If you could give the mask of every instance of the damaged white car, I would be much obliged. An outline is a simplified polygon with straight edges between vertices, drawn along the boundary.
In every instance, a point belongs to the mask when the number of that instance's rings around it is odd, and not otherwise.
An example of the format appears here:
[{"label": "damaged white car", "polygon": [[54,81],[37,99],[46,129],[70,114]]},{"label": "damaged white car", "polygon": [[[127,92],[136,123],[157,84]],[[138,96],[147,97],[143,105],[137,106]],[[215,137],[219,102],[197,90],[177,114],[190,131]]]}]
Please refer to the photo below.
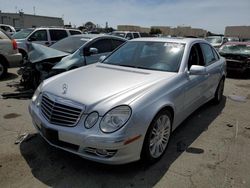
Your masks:
[{"label": "damaged white car", "polygon": [[142,159],[153,162],[161,158],[166,150],[172,131],[196,109],[212,99],[218,104],[222,99],[226,70],[225,59],[221,57],[207,41],[199,39],[187,39],[141,38],[129,41],[99,63],[73,70],[45,80],[37,89],[32,99],[29,109],[34,125],[43,138],[51,145],[76,154],[93,161],[110,164],[123,164]]}]

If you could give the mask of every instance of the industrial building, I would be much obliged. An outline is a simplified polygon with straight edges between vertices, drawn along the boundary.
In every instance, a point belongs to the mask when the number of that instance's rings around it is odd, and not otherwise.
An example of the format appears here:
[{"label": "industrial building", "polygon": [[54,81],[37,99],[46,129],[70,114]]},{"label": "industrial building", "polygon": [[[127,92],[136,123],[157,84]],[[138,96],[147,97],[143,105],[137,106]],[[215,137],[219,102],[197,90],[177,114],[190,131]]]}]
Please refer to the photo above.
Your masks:
[{"label": "industrial building", "polygon": [[138,26],[130,25],[118,25],[117,28],[117,30],[122,31],[135,31],[149,33],[151,29],[152,28],[156,29],[160,29],[163,35],[180,36],[188,36],[201,37],[205,37],[207,33],[207,31],[202,29],[198,28],[187,27],[179,26],[175,28],[167,26],[151,26],[151,28],[146,28]]},{"label": "industrial building", "polygon": [[24,12],[14,13],[4,13],[0,11],[0,24],[4,24],[11,25],[18,29],[35,27],[46,26],[53,26],[62,27],[64,26],[64,22],[62,18],[57,17],[53,17],[36,15],[25,14]]},{"label": "industrial building", "polygon": [[225,29],[225,33],[223,34],[227,37],[237,37],[241,39],[250,39],[250,26],[227,26]]}]

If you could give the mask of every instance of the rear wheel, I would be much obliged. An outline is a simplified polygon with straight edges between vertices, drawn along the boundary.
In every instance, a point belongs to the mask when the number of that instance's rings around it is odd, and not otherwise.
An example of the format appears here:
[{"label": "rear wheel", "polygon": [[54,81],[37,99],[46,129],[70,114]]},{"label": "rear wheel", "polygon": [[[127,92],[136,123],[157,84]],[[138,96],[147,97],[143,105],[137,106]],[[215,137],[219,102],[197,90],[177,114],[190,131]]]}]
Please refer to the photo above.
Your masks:
[{"label": "rear wheel", "polygon": [[213,100],[215,104],[219,104],[221,101],[223,96],[224,86],[224,79],[221,79],[215,93],[214,99]]},{"label": "rear wheel", "polygon": [[155,162],[161,158],[165,152],[170,138],[171,133],[172,119],[171,114],[168,110],[164,110],[159,113],[156,116],[153,120],[149,128],[145,137],[142,151],[141,156],[141,158],[147,162],[151,163]]},{"label": "rear wheel", "polygon": [[7,65],[6,60],[2,59],[0,59],[0,79],[5,77],[7,73]]}]

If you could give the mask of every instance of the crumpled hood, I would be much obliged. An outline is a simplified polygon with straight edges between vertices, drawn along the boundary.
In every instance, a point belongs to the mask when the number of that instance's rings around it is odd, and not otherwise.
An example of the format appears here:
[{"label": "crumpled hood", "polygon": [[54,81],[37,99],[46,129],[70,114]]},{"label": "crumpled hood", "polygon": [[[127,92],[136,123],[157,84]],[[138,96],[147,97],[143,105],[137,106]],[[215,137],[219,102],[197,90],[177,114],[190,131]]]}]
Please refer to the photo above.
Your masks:
[{"label": "crumpled hood", "polygon": [[33,63],[35,63],[43,61],[47,59],[63,57],[69,55],[69,53],[64,52],[42,45],[34,43],[30,43],[29,45],[28,43],[29,54],[28,52],[29,61]]},{"label": "crumpled hood", "polygon": [[[163,80],[167,80],[177,73],[162,72],[160,71],[154,71],[109,65],[107,65],[100,63],[95,64],[76,69],[72,71],[69,71],[46,80],[44,83],[43,91],[45,91],[55,95],[75,101],[85,105],[89,109],[96,107],[95,109],[106,108],[122,104],[128,104],[138,97],[141,93],[146,91],[159,82]],[[67,89],[66,94],[63,94],[63,86],[65,83],[67,85]]]}]

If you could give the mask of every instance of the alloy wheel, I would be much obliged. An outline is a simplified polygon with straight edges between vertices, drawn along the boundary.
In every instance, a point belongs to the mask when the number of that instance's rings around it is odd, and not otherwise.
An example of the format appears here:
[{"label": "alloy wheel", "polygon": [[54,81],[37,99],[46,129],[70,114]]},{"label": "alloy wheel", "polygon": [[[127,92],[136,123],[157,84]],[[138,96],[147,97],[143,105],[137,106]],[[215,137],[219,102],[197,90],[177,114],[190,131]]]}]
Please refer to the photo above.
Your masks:
[{"label": "alloy wheel", "polygon": [[171,121],[169,117],[165,114],[161,114],[155,122],[151,132],[150,138],[149,149],[150,153],[153,158],[157,158],[161,156],[164,152],[166,148],[170,137],[171,125]]}]

